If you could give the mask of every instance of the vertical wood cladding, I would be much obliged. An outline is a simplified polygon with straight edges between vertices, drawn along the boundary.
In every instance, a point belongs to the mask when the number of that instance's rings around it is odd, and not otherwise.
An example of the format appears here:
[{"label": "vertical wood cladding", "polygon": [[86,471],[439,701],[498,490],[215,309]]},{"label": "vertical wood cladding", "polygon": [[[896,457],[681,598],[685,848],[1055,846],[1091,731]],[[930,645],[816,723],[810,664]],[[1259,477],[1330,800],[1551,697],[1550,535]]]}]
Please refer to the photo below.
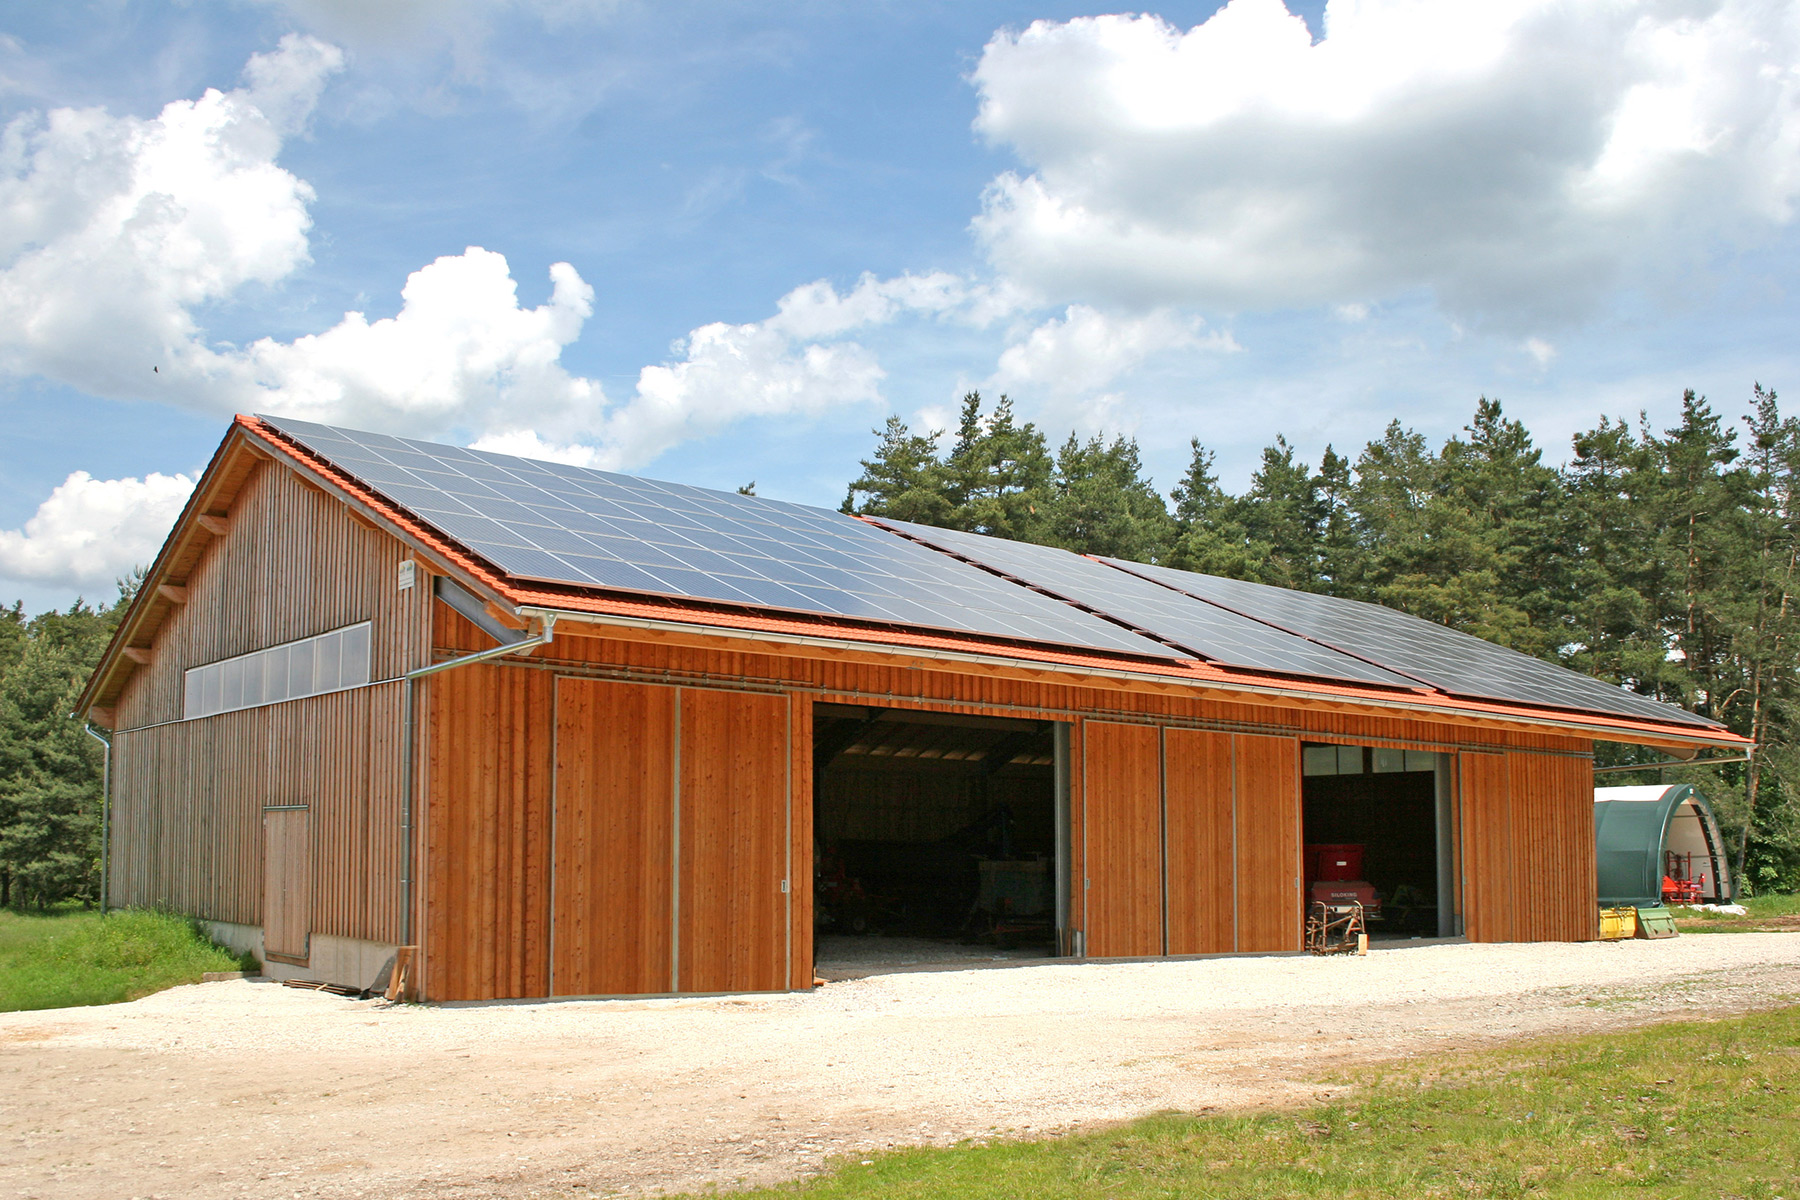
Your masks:
[{"label": "vertical wood cladding", "polygon": [[483,999],[546,996],[548,989],[550,898],[549,874],[554,678],[550,673],[479,664],[433,675],[424,680],[430,717],[424,936],[428,959],[423,984],[436,999]]},{"label": "vertical wood cladding", "polygon": [[554,854],[554,993],[560,995],[642,994],[675,990],[672,983],[674,769],[668,750],[674,739],[676,688],[565,677],[556,681],[555,843]]},{"label": "vertical wood cladding", "polygon": [[207,919],[251,925],[264,924],[264,807],[305,804],[310,809],[314,878],[307,924],[310,932],[390,942],[399,940],[400,805],[398,736],[400,684],[394,683],[116,734],[115,738],[109,895],[115,905],[161,907]]},{"label": "vertical wood cladding", "polygon": [[813,807],[813,701],[807,694],[790,694],[789,754],[790,772],[788,793],[789,837],[787,868],[790,895],[787,928],[789,955],[787,986],[791,988],[810,988],[814,977],[814,880],[812,867],[815,814]]},{"label": "vertical wood cladding", "polygon": [[1536,755],[1463,753],[1460,760],[1466,930],[1472,941],[1592,940],[1597,935],[1596,874],[1591,777],[1585,761]]},{"label": "vertical wood cladding", "polygon": [[431,676],[425,988],[435,1000],[511,998],[548,995],[553,952],[556,995],[778,990],[789,986],[789,896],[781,890],[790,854],[788,696],[559,677],[547,670],[480,664]]},{"label": "vertical wood cladding", "polygon": [[149,664],[135,668],[117,705],[117,728],[128,729],[181,719],[185,669],[369,620],[373,621],[372,680],[395,678],[423,661],[430,586],[396,589],[396,570],[410,552],[396,539],[356,522],[342,503],[305,484],[292,471],[273,463],[260,466],[241,489],[231,508],[228,533],[213,540],[185,579],[169,580],[186,586],[186,603],[173,606],[157,634]]},{"label": "vertical wood cladding", "polygon": [[679,826],[678,934],[679,990],[690,992],[759,991],[786,988],[788,970],[786,868],[788,849],[789,700],[786,696],[683,687],[680,691],[678,790]]},{"label": "vertical wood cladding", "polygon": [[1467,936],[1475,942],[1514,941],[1515,898],[1523,891],[1524,881],[1514,871],[1514,839],[1509,760],[1506,754],[1465,752],[1458,756],[1458,780],[1463,834],[1462,861],[1464,917]]},{"label": "vertical wood cladding", "polygon": [[1086,814],[1083,826],[1087,853],[1085,882],[1087,925],[1086,953],[1094,957],[1150,956],[1164,954],[1160,736],[1155,726],[1092,721],[1085,723]]},{"label": "vertical wood cladding", "polygon": [[[213,921],[265,924],[264,807],[304,803],[310,809],[310,899],[305,919],[307,931],[393,943],[400,939],[400,684],[393,678],[424,660],[429,586],[397,591],[396,567],[408,553],[398,541],[353,521],[344,505],[307,486],[283,466],[257,466],[232,503],[227,533],[214,539],[185,577],[167,581],[185,586],[185,602],[171,606],[156,636],[149,663],[133,670],[116,707],[109,896],[115,904],[160,906]],[[363,621],[372,620],[372,678],[392,682],[192,720],[181,720],[184,669]]]},{"label": "vertical wood cladding", "polygon": [[1239,952],[1267,952],[1299,949],[1302,933],[1299,836],[1301,819],[1298,740],[1292,738],[1234,735],[1234,753],[1236,804],[1237,947]]},{"label": "vertical wood cladding", "polygon": [[1171,954],[1225,953],[1236,950],[1235,905],[1234,782],[1231,734],[1169,727],[1163,731],[1167,893],[1167,952]]}]

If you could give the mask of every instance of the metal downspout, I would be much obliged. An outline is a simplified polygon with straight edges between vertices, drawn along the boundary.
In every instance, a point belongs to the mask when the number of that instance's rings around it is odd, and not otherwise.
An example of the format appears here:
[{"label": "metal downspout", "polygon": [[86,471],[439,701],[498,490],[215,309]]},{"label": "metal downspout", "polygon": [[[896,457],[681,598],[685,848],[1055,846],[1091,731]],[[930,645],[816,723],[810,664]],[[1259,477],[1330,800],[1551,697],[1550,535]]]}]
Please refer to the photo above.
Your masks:
[{"label": "metal downspout", "polygon": [[412,945],[414,932],[414,871],[415,855],[414,788],[414,760],[416,741],[415,681],[429,675],[510,655],[526,653],[554,640],[555,616],[541,617],[540,630],[537,634],[479,652],[414,669],[402,677],[403,689],[402,826],[403,862],[402,885],[402,945]]},{"label": "metal downspout", "polygon": [[91,724],[84,723],[85,732],[103,745],[102,824],[102,852],[99,906],[102,917],[107,912],[109,893],[110,805],[110,762],[112,746],[111,740],[99,734]]}]

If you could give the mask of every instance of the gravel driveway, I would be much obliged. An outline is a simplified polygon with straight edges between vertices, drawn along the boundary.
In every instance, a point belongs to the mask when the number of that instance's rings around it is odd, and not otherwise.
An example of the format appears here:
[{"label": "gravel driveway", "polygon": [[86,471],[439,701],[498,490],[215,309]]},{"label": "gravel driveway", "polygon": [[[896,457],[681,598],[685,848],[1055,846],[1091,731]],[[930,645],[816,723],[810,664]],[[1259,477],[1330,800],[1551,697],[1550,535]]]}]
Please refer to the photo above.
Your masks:
[{"label": "gravel driveway", "polygon": [[1533,1035],[1617,1028],[1672,1016],[1728,1013],[1800,1000],[1800,935],[1769,933],[1585,945],[1425,945],[1348,958],[1271,957],[910,972],[833,983],[810,994],[744,998],[394,1007],[244,981],[178,988],[130,1004],[0,1016],[0,1197],[518,1197],[639,1193],[795,1177],[838,1155],[898,1144],[943,1143],[1000,1131],[1045,1132],[1162,1110],[1281,1104],[1329,1094],[1316,1077],[1335,1066]]}]

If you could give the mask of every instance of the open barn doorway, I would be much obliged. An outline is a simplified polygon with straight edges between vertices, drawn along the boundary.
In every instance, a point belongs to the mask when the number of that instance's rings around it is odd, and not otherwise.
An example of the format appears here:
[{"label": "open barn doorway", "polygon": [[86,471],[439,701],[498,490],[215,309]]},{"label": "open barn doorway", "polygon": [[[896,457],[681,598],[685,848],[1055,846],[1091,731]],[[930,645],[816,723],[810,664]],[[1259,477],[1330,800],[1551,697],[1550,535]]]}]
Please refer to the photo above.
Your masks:
[{"label": "open barn doorway", "polygon": [[1056,722],[819,703],[814,712],[815,955],[821,973],[857,973],[915,965],[1049,956],[1055,953],[1068,904],[1062,866],[1067,858],[1066,736]]},{"label": "open barn doorway", "polygon": [[1450,756],[1430,751],[1352,745],[1305,745],[1303,749],[1303,871],[1306,901],[1355,899],[1364,904],[1371,939],[1453,936],[1461,932],[1455,908]]}]

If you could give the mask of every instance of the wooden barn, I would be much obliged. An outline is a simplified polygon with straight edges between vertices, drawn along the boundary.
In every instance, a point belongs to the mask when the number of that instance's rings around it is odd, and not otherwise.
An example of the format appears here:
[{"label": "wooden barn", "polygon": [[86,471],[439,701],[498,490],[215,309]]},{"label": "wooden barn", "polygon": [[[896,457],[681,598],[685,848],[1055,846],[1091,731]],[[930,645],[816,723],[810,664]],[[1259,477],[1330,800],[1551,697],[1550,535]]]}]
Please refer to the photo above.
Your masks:
[{"label": "wooden barn", "polygon": [[414,946],[413,994],[433,1000],[758,991],[812,987],[818,936],[992,937],[1086,958],[1295,951],[1308,895],[1349,872],[1371,892],[1395,934],[1500,941],[1592,939],[1597,933],[1592,754],[1596,739],[1661,747],[1679,756],[1743,742],[1716,724],[1543,662],[1371,605],[621,475],[273,418],[239,417],[227,433],[82,698],[82,712],[111,734],[106,879],[110,906],[159,906],[200,918],[284,975],[366,987],[403,946]]}]

